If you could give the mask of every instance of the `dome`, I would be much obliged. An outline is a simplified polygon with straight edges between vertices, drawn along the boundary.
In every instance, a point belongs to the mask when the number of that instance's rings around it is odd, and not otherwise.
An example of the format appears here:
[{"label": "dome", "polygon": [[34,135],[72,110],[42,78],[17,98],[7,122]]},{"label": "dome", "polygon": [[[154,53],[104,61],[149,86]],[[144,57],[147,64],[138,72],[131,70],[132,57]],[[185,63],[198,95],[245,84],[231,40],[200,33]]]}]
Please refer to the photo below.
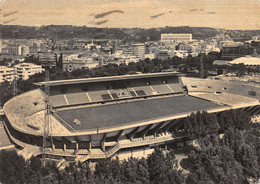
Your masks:
[{"label": "dome", "polygon": [[237,64],[252,65],[260,65],[260,58],[256,57],[249,56],[245,56],[245,57],[238,58],[234,60],[229,62],[231,64]]}]

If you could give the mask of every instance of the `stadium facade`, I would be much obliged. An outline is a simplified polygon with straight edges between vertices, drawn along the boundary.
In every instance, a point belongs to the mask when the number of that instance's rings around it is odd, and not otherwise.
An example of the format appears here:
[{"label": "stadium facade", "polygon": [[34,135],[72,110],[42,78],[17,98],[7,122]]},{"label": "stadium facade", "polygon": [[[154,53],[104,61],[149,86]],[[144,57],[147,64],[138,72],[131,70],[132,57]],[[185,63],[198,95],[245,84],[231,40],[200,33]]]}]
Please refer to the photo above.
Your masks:
[{"label": "stadium facade", "polygon": [[[26,158],[32,155],[37,156],[44,153],[51,159],[61,159],[71,161],[79,161],[94,160],[111,157],[126,151],[132,153],[136,150],[146,150],[156,145],[164,144],[185,138],[182,120],[193,112],[205,110],[210,113],[218,113],[232,109],[242,109],[254,116],[260,114],[260,91],[258,87],[232,82],[225,82],[217,80],[192,78],[184,77],[177,73],[165,72],[163,73],[129,75],[109,77],[65,80],[35,83],[41,88],[24,93],[9,100],[4,106],[5,119],[4,125],[10,137],[14,143],[22,148],[21,154]],[[49,116],[46,116],[46,94],[41,90],[47,84],[50,89],[49,99],[51,108]],[[48,134],[46,148],[43,150],[43,135],[46,129]],[[50,122],[47,126],[45,122]]]}]

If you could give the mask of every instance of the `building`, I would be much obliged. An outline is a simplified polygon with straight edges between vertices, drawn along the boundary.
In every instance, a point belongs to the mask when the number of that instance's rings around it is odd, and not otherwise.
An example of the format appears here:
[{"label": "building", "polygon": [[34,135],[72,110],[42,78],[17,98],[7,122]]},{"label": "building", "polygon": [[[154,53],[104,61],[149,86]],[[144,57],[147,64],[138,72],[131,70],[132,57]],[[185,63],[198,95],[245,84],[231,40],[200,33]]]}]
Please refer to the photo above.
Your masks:
[{"label": "building", "polygon": [[2,40],[0,40],[0,55],[2,52]]},{"label": "building", "polygon": [[140,59],[144,59],[145,53],[145,49],[146,51],[145,46],[144,44],[134,44],[133,46],[132,44],[133,50],[133,52],[134,56],[138,57]]},{"label": "building", "polygon": [[189,56],[189,52],[188,51],[176,50],[175,50],[173,54],[175,54],[173,55],[181,58],[185,58]]},{"label": "building", "polygon": [[259,41],[260,40],[260,36],[252,36],[251,40],[252,39],[254,41]]},{"label": "building", "polygon": [[169,60],[170,58],[170,56],[167,51],[161,51],[157,54],[157,58],[163,61],[165,60]]},{"label": "building", "polygon": [[184,42],[192,41],[192,34],[175,34],[169,33],[171,34],[161,34],[161,42],[181,42],[186,41]]},{"label": "building", "polygon": [[176,50],[188,51],[189,53],[192,49],[192,48],[189,44],[185,43],[180,43],[176,46]]},{"label": "building", "polygon": [[154,59],[155,59],[155,54],[153,53],[148,53],[150,54],[145,54],[145,60],[147,58],[151,60]]},{"label": "building", "polygon": [[10,45],[6,48],[8,49],[8,54],[12,56],[25,56],[29,54],[30,53],[29,50],[29,46],[23,45]]},{"label": "building", "polygon": [[41,73],[43,70],[42,66],[37,65],[30,63],[22,63],[18,64],[14,66],[16,75],[20,78],[24,80],[26,80],[30,77],[29,76],[33,75],[37,73]]},{"label": "building", "polygon": [[14,68],[5,66],[0,66],[0,83],[4,82],[5,81],[12,82],[14,78],[15,74],[14,76]]},{"label": "building", "polygon": [[22,47],[19,45],[9,45],[8,48],[8,54],[12,56],[15,55],[21,55],[22,53]]},{"label": "building", "polygon": [[83,58],[85,59],[79,58],[73,58],[75,59],[68,60],[63,62],[63,69],[66,71],[71,72],[78,69],[94,68],[98,66],[99,66],[99,61],[95,61],[91,58]]},{"label": "building", "polygon": [[255,53],[255,49],[253,47],[249,46],[238,46],[234,47],[223,47],[221,50],[222,56],[221,54],[221,59],[224,60],[233,60],[237,58],[243,57],[247,55],[253,55]]},{"label": "building", "polygon": [[29,47],[29,46],[24,45],[22,46],[21,47],[21,54],[22,56],[26,56],[29,55],[30,52]]},{"label": "building", "polygon": [[[260,116],[260,97],[259,88],[245,84],[229,81],[225,81],[184,77],[175,72],[161,72],[163,73],[137,74],[119,76],[63,80],[35,83],[40,88],[22,94],[11,99],[5,103],[3,108],[4,114],[3,123],[11,140],[22,148],[20,152],[24,157],[41,156],[44,152],[45,158],[54,159],[61,163],[73,161],[77,162],[94,161],[101,159],[125,156],[125,158],[137,155],[145,156],[150,153],[147,149],[152,149],[158,145],[166,145],[172,142],[187,138],[185,132],[184,121],[189,114],[199,111],[205,111],[218,115],[222,112],[233,109],[240,109],[248,113],[252,116]],[[45,115],[46,105],[44,101],[46,94],[40,89],[47,84],[50,88],[49,99],[50,114]],[[48,137],[46,145],[43,149],[43,137],[47,133]],[[46,122],[46,117],[50,120]]]}]

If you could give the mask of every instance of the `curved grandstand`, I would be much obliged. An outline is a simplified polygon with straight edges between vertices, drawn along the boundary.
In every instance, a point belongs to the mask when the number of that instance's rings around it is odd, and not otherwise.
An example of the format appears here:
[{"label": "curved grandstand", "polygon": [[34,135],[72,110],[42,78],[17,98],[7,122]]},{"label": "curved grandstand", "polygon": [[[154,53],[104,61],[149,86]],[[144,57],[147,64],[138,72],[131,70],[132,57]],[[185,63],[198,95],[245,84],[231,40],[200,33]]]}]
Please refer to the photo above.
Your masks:
[{"label": "curved grandstand", "polygon": [[[211,113],[216,113],[231,109],[235,109],[240,108],[256,116],[260,113],[259,98],[260,100],[260,92],[259,88],[231,82],[226,82],[207,79],[199,79],[182,77],[178,74],[169,72],[170,73],[164,73],[118,76],[114,77],[92,78],[68,80],[52,81],[47,83],[42,82],[34,84],[43,87],[48,84],[50,87],[50,96],[49,96],[51,107],[50,121],[48,132],[48,143],[45,153],[52,158],[64,158],[68,160],[75,160],[84,161],[89,159],[93,160],[103,158],[111,157],[125,150],[144,149],[159,144],[163,144],[183,137],[182,131],[183,127],[181,120],[193,112],[205,110]],[[40,88],[15,97],[10,100],[4,105],[5,118],[5,125],[12,140],[18,145],[24,148],[23,154],[41,155],[43,152],[42,145],[44,125],[45,110],[46,106],[44,102],[45,94]]]}]

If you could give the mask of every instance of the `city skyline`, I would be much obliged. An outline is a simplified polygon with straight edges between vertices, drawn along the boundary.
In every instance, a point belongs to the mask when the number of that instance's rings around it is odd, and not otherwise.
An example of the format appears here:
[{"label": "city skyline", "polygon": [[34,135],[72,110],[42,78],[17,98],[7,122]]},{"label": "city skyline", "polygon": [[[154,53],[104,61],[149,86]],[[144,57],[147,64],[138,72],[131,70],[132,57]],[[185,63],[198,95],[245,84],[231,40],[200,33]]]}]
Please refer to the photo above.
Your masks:
[{"label": "city skyline", "polygon": [[235,29],[260,29],[260,0],[251,0],[247,1],[243,0],[221,0],[217,1],[209,0],[199,0],[195,2],[190,0],[133,0],[98,0],[94,2],[87,0],[77,0],[73,1],[69,0],[24,0],[22,1],[6,0],[1,2],[1,24],[14,25],[39,26],[52,24],[57,25],[70,25],[94,27],[123,28],[136,28],[134,27],[146,28],[172,26],[210,27],[214,28]]}]

